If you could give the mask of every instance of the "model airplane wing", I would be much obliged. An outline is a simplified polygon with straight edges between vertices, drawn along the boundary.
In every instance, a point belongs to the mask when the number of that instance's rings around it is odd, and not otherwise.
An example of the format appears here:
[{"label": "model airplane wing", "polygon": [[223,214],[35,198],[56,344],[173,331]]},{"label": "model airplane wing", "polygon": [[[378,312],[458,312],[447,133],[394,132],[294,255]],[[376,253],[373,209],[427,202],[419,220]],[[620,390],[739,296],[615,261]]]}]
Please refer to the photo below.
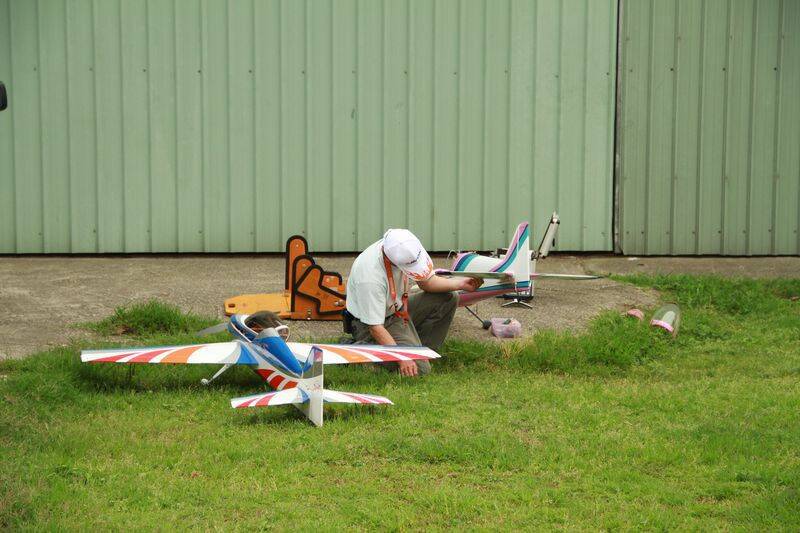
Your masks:
[{"label": "model airplane wing", "polygon": [[305,361],[310,353],[312,346],[316,346],[323,351],[323,364],[371,363],[394,362],[411,360],[440,358],[439,354],[432,350],[423,346],[392,346],[349,344],[340,345],[336,344],[311,344],[290,342],[286,343],[299,361]]},{"label": "model airplane wing", "polygon": [[237,341],[228,342],[175,346],[140,348],[131,348],[104,350],[85,350],[81,352],[81,361],[91,363],[111,362],[116,363],[153,363],[176,364],[225,364],[258,365],[258,361],[246,346]]},{"label": "model airplane wing", "polygon": [[564,279],[571,280],[584,280],[599,279],[604,276],[597,275],[567,274],[546,273],[532,273],[530,276],[531,279],[538,278]]},{"label": "model airplane wing", "polygon": [[440,270],[435,273],[441,276],[450,276],[467,277],[483,279],[513,280],[513,273],[509,272],[482,272],[462,271]]}]

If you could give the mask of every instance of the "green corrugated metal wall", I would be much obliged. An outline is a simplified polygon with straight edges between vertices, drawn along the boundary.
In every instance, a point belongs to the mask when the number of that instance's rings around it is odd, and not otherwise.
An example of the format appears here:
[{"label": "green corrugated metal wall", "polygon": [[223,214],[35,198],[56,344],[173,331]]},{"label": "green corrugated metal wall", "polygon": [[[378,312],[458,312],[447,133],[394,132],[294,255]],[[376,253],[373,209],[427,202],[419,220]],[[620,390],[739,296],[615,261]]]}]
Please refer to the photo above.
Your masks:
[{"label": "green corrugated metal wall", "polygon": [[619,112],[620,240],[622,252],[633,254],[798,254],[800,250],[800,0],[625,0],[622,5],[622,56],[620,61],[621,107]]},{"label": "green corrugated metal wall", "polygon": [[431,249],[490,248],[505,244],[517,221],[530,218],[539,230],[555,208],[562,214],[560,249],[611,250],[616,0],[266,1],[254,0],[0,0],[0,77],[9,87],[11,108],[0,114],[0,252],[282,251],[287,235],[304,232],[315,250],[355,251],[374,241],[388,226],[409,226]]}]

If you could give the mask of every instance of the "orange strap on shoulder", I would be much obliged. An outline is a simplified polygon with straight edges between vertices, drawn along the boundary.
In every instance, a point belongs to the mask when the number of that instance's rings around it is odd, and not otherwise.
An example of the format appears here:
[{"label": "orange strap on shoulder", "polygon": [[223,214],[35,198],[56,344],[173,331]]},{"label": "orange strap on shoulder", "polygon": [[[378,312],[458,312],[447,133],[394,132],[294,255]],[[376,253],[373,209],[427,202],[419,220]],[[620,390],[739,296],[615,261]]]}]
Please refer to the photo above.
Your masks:
[{"label": "orange strap on shoulder", "polygon": [[[408,278],[404,273],[403,275],[404,292],[401,299],[402,303],[402,308],[395,311],[394,316],[404,319],[404,324],[410,320],[410,316],[408,312]],[[393,304],[396,308],[396,303],[397,297],[395,284],[393,278],[392,266],[386,255],[382,252],[390,293]]]}]

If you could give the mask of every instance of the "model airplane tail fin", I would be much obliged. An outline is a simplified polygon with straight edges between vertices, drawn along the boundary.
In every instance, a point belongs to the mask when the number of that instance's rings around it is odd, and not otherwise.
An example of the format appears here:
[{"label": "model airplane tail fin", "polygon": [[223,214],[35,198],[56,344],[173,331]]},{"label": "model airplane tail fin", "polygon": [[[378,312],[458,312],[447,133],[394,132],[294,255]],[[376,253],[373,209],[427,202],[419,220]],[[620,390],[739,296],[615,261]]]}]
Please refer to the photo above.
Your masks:
[{"label": "model airplane tail fin", "polygon": [[523,222],[518,225],[513,238],[505,255],[497,267],[491,270],[498,272],[508,272],[513,274],[516,281],[528,280],[530,273],[530,231],[528,222]]}]

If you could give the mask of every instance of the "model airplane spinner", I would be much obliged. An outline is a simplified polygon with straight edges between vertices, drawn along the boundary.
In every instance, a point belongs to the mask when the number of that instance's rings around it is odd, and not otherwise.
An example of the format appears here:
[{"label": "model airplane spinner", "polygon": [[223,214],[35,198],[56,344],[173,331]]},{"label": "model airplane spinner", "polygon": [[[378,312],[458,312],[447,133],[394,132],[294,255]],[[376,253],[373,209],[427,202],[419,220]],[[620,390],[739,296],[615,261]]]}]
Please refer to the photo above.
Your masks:
[{"label": "model airplane spinner", "polygon": [[379,396],[329,390],[323,388],[323,366],[327,364],[376,363],[438,358],[439,354],[423,346],[392,346],[286,343],[274,328],[268,328],[258,333],[246,325],[247,315],[232,315],[227,328],[237,341],[177,346],[105,350],[86,350],[81,352],[81,360],[86,363],[197,364],[223,365],[210,380],[203,380],[203,384],[208,384],[234,365],[245,365],[253,369],[275,391],[231,399],[232,408],[261,407],[292,404],[302,412],[317,426],[323,425],[323,403],[392,404],[389,399]]}]

